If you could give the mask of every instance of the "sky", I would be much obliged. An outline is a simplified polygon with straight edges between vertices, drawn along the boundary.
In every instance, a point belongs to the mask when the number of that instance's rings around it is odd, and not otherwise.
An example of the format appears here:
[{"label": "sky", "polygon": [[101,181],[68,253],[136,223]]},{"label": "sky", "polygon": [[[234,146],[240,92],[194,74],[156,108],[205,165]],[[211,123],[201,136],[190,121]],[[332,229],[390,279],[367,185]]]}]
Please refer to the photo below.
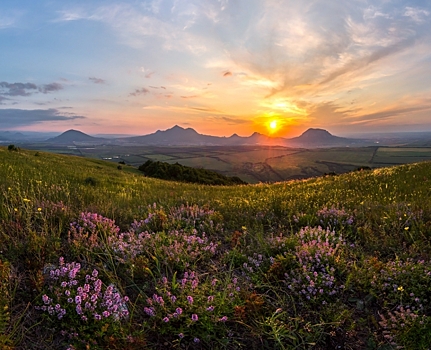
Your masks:
[{"label": "sky", "polygon": [[297,136],[309,128],[323,128],[336,135],[373,132],[431,131],[431,0],[301,0],[73,0],[1,0],[0,5],[0,130],[41,131],[63,131],[75,129],[91,134],[123,134],[144,135],[179,125],[185,128],[191,127],[200,133],[221,136],[248,136],[255,132],[276,136],[289,137]]}]

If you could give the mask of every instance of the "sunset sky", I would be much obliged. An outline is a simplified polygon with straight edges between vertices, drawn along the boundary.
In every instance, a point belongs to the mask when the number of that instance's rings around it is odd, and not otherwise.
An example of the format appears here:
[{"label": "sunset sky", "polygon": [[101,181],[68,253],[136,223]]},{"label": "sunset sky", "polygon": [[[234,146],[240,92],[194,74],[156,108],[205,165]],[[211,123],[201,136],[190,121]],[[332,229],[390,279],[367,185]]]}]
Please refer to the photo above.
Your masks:
[{"label": "sunset sky", "polygon": [[339,136],[360,132],[431,131],[431,0],[369,0],[156,0],[150,1],[114,0],[0,0],[0,130],[64,131],[73,128],[91,134],[111,133],[143,135],[175,126],[192,127],[200,133],[221,136],[239,135],[248,136],[254,132],[286,137],[296,136],[311,127],[326,129]]}]

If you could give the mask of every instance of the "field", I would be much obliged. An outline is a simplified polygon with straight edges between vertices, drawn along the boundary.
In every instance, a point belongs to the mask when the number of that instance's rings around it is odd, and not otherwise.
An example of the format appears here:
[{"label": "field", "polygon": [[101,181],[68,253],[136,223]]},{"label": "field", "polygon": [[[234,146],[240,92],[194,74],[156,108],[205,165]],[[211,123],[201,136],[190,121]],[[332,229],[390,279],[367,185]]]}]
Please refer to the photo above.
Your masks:
[{"label": "field", "polygon": [[307,178],[327,174],[340,174],[352,171],[362,167],[376,168],[385,166],[412,163],[425,160],[431,160],[431,147],[414,148],[408,147],[377,147],[313,149],[297,149],[274,146],[257,146],[223,147],[218,146],[208,147],[166,147],[134,146],[118,146],[108,145],[87,147],[89,146],[58,147],[60,146],[34,144],[28,146],[33,149],[38,149],[51,152],[77,155],[91,158],[107,160],[114,162],[122,162],[137,167],[149,159],[171,163],[179,163],[186,166],[203,168],[216,171],[226,176],[238,176],[243,180],[253,184],[263,182],[273,182]]},{"label": "field", "polygon": [[375,162],[384,165],[395,165],[407,163],[413,161],[411,160],[420,161],[431,160],[431,148],[427,147],[417,148],[410,148],[396,147],[392,148],[384,147],[380,147],[377,151],[373,160]]},{"label": "field", "polygon": [[[0,147],[0,335],[0,349],[362,349],[429,349],[431,337],[431,161],[271,184],[217,187],[178,183],[146,178],[134,167],[92,158],[61,155],[32,150],[9,150]],[[134,157],[161,154],[169,161],[209,158],[233,166],[256,159],[251,168],[266,163],[272,170],[262,165],[262,172],[274,178],[295,174],[294,166],[311,175],[343,165],[345,170],[374,162],[392,161],[427,157],[426,149],[395,151],[381,148],[332,150],[244,149],[231,154],[228,149],[181,149],[138,151]],[[102,157],[124,160],[132,154],[106,150]]]}]

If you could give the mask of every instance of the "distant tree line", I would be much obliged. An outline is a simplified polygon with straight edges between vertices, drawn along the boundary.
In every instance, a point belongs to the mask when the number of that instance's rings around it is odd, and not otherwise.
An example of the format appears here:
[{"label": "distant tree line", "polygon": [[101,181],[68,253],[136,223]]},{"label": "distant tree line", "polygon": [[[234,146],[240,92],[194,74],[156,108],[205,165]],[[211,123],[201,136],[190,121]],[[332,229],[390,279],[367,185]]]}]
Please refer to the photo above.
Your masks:
[{"label": "distant tree line", "polygon": [[199,168],[195,168],[184,166],[178,163],[172,164],[164,162],[148,160],[138,168],[141,171],[147,176],[167,180],[202,184],[209,185],[231,185],[248,184],[238,177],[230,177],[222,175],[214,171]]}]

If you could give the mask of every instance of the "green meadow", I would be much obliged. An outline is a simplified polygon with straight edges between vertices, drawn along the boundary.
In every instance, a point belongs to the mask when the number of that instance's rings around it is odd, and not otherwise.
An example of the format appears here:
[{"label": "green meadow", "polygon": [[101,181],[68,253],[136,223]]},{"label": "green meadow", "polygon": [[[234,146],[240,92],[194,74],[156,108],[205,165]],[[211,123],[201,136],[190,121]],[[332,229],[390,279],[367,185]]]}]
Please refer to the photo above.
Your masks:
[{"label": "green meadow", "polygon": [[[0,349],[380,349],[429,349],[431,339],[431,161],[293,181],[237,186],[207,186],[164,181],[144,177],[135,167],[96,159],[45,153],[40,151],[0,149]],[[338,151],[337,162],[357,167],[374,157],[380,163],[395,163],[413,155],[423,160],[429,157],[426,149],[392,151],[364,149],[353,165],[348,150]],[[273,165],[265,154],[258,155],[277,172],[287,171],[288,156],[274,149],[270,159],[279,159]],[[318,160],[330,169],[332,158],[321,150],[310,152],[308,159],[314,163]],[[221,152],[213,157],[219,163],[230,164],[231,154]],[[166,162],[173,154],[164,153]],[[244,163],[250,157],[244,152]]]}]

